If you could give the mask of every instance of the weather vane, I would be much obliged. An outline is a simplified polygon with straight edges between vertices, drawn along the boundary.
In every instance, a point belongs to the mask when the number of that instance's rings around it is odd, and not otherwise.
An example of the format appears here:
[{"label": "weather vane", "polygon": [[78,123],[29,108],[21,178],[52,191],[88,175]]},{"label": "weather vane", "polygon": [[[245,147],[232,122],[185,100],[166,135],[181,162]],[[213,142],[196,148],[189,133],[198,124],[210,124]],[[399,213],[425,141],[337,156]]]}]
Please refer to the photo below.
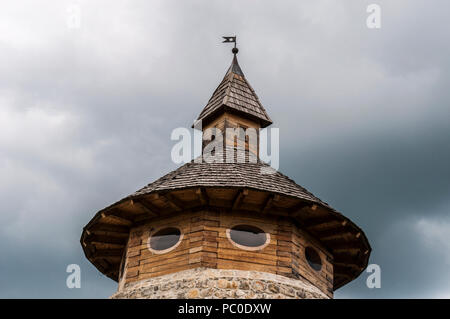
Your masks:
[{"label": "weather vane", "polygon": [[233,47],[232,52],[235,56],[237,54],[239,50],[238,49],[236,46],[237,44],[237,36],[223,36],[224,41],[221,43],[234,43],[234,49]]}]

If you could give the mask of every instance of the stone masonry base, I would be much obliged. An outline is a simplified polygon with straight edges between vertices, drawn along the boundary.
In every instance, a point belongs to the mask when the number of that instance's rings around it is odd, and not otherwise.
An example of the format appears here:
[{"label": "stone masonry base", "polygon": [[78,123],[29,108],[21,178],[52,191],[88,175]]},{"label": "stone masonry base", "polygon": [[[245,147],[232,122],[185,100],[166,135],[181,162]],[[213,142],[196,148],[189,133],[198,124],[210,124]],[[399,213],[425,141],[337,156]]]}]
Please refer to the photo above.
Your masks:
[{"label": "stone masonry base", "polygon": [[328,297],[317,288],[305,280],[293,279],[278,275],[255,271],[229,270],[202,268],[196,268],[131,283],[125,285],[125,287],[110,297],[114,299],[125,298],[160,299],[207,298],[243,298],[247,299],[260,298],[293,299],[291,298],[304,299],[328,299]]}]

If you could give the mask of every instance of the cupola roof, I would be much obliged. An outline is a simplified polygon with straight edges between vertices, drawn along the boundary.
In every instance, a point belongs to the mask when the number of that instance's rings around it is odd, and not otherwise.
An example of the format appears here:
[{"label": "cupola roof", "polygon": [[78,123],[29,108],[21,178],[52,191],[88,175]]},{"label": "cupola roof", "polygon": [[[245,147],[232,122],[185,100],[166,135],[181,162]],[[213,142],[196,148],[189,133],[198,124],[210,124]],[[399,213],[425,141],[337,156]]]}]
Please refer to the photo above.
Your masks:
[{"label": "cupola roof", "polygon": [[207,122],[213,119],[217,116],[226,111],[237,114],[243,117],[259,122],[262,128],[270,125],[272,122],[266,111],[255,92],[245,77],[243,72],[238,62],[236,53],[234,56],[232,62],[223,79],[212,95],[207,104],[199,115],[197,119]]}]

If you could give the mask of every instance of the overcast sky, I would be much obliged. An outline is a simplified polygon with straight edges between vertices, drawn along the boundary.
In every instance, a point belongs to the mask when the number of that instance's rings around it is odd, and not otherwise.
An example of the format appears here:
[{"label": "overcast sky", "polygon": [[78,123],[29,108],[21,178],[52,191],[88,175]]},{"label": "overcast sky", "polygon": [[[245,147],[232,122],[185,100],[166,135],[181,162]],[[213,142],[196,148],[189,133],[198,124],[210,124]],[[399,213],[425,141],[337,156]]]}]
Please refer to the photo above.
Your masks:
[{"label": "overcast sky", "polygon": [[[238,34],[240,66],[280,132],[280,170],[357,223],[365,232],[373,248],[370,263],[381,265],[381,289],[368,289],[365,284],[367,273],[336,292],[336,298],[435,298],[450,297],[450,59],[449,2],[442,0],[350,1],[322,0],[268,1],[178,1],[19,1],[2,1],[0,10],[0,297],[106,298],[116,291],[117,284],[99,273],[84,257],[79,241],[82,228],[98,210],[120,199],[175,168],[170,158],[170,132],[177,127],[189,127],[221,80],[231,61],[230,45],[221,44],[221,36]],[[80,264],[82,273],[81,289],[67,289],[66,284],[66,265]],[[381,29],[368,29],[366,8],[369,3],[381,4]],[[71,18],[78,7],[81,14],[79,29]]]}]

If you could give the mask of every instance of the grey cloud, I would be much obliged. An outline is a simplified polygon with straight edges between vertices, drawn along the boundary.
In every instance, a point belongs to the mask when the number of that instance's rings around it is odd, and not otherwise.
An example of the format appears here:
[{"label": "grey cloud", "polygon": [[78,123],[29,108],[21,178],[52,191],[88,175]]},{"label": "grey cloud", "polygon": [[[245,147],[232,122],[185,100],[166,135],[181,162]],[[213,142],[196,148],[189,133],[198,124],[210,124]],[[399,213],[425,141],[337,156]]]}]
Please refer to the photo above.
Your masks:
[{"label": "grey cloud", "polygon": [[[43,1],[38,10],[34,1],[1,4],[0,16],[0,248],[4,256],[0,263],[2,272],[0,293],[1,297],[106,297],[114,292],[115,283],[101,275],[85,260],[78,241],[82,228],[95,212],[161,176],[176,167],[170,160],[170,131],[176,127],[189,127],[220,81],[231,61],[230,48],[220,43],[221,35],[238,34],[240,65],[281,133],[281,170],[359,224],[366,232],[373,246],[372,262],[382,265],[384,285],[381,290],[368,290],[364,283],[366,275],[338,291],[337,297],[435,297],[448,292],[442,278],[448,278],[445,262],[440,262],[440,241],[427,246],[412,225],[419,219],[444,221],[448,217],[450,109],[448,59],[450,47],[445,17],[449,4],[444,1],[379,1],[382,8],[382,29],[369,31],[365,26],[367,1],[284,1],[283,5],[269,1],[163,1],[111,2],[107,1],[79,1],[82,14],[81,29],[73,30],[66,27],[68,1]],[[83,289],[75,291],[65,288],[65,268],[70,262],[82,265]],[[422,277],[424,266],[432,267],[434,276]]]}]

